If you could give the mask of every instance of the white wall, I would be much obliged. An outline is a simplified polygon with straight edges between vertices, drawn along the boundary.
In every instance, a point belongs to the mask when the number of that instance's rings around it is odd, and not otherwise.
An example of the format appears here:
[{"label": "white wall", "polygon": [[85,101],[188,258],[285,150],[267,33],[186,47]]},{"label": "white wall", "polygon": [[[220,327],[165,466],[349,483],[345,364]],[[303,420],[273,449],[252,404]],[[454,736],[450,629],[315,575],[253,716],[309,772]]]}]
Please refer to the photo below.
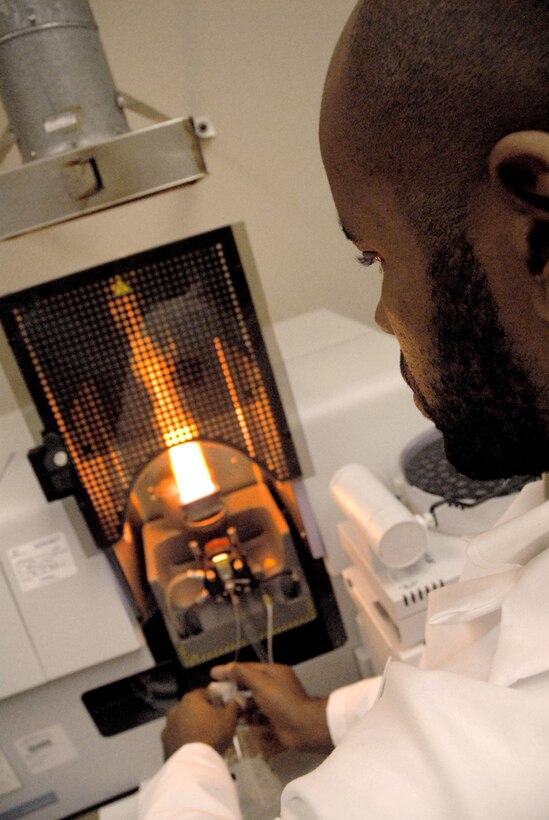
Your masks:
[{"label": "white wall", "polygon": [[[203,146],[210,176],[194,185],[165,193],[0,243],[0,294],[235,221],[245,222],[274,321],[324,306],[371,325],[379,286],[378,277],[366,274],[354,261],[353,247],[342,237],[322,167],[317,142],[317,123],[322,85],[332,48],[355,0],[154,0],[90,0],[117,87],[172,116],[209,115],[217,129],[217,137]],[[10,401],[0,394],[0,412],[10,408]],[[20,162],[14,148],[6,168]],[[147,123],[130,118],[133,128]]]}]

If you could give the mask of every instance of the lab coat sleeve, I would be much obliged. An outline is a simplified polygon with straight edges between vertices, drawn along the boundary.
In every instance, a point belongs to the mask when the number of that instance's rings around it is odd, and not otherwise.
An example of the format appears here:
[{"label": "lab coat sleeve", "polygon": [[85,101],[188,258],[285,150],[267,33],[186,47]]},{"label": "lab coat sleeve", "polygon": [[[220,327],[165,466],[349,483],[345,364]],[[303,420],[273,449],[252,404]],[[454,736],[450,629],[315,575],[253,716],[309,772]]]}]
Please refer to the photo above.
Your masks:
[{"label": "lab coat sleeve", "polygon": [[337,689],[329,696],[327,708],[327,718],[328,728],[335,747],[353,726],[374,704],[379,691],[381,680],[381,676],[375,676]]},{"label": "lab coat sleeve", "polygon": [[546,689],[534,692],[508,688],[446,672],[420,670],[395,662],[388,669],[382,694],[370,711],[356,723],[332,753],[316,770],[288,784],[282,795],[281,820],[365,820],[390,820],[394,818],[450,820],[524,820],[546,820],[549,815],[549,779],[546,772],[549,755],[549,702]]},{"label": "lab coat sleeve", "polygon": [[[236,787],[223,760],[210,746],[200,743],[191,743],[183,746],[169,759],[143,790],[139,802],[139,817],[143,820],[177,820],[240,820],[241,816]],[[337,744],[348,730],[369,710],[376,699],[381,679],[376,676],[336,690],[329,698],[327,710],[328,725],[333,742]]]},{"label": "lab coat sleeve", "polygon": [[139,820],[242,820],[236,788],[229,771],[219,754],[211,746],[201,743],[189,743],[180,748],[163,766],[144,789],[139,798]]}]

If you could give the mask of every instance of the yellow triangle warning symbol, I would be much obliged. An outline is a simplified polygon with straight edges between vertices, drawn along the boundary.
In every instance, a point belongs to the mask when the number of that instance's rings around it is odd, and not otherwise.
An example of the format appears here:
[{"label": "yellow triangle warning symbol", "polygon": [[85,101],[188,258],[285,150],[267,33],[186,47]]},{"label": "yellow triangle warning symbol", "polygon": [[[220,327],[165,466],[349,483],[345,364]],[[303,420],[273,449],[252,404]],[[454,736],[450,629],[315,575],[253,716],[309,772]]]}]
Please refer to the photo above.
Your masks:
[{"label": "yellow triangle warning symbol", "polygon": [[124,282],[120,275],[115,277],[115,281],[113,286],[112,291],[114,297],[119,297],[128,295],[133,293],[131,286]]}]

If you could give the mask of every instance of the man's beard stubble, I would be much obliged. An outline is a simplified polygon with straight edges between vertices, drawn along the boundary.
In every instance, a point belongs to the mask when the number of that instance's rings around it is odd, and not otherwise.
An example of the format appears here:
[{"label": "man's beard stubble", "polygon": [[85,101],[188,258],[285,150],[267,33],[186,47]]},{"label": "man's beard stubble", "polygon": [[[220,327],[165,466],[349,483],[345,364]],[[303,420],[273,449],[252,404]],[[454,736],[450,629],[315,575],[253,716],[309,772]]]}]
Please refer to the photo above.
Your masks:
[{"label": "man's beard stubble", "polygon": [[[439,375],[436,406],[430,406],[422,399],[431,418],[443,435],[447,458],[458,471],[470,477],[482,480],[520,475],[538,475],[549,468],[549,428],[539,409],[539,397],[526,369],[512,348],[498,317],[485,272],[465,236],[461,235],[435,250],[429,270],[434,309],[433,334],[437,359],[433,367]],[[403,370],[408,371],[403,361]]]}]

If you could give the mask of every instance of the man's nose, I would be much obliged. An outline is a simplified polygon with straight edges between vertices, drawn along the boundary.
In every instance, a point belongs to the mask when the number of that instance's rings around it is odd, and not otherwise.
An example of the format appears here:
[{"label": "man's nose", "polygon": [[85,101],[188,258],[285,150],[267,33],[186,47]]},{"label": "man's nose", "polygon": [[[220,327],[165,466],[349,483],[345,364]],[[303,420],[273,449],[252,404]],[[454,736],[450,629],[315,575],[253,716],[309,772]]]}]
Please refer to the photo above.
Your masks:
[{"label": "man's nose", "polygon": [[381,301],[379,301],[375,313],[375,321],[378,327],[384,332],[389,334],[394,335],[394,331],[393,330]]}]

